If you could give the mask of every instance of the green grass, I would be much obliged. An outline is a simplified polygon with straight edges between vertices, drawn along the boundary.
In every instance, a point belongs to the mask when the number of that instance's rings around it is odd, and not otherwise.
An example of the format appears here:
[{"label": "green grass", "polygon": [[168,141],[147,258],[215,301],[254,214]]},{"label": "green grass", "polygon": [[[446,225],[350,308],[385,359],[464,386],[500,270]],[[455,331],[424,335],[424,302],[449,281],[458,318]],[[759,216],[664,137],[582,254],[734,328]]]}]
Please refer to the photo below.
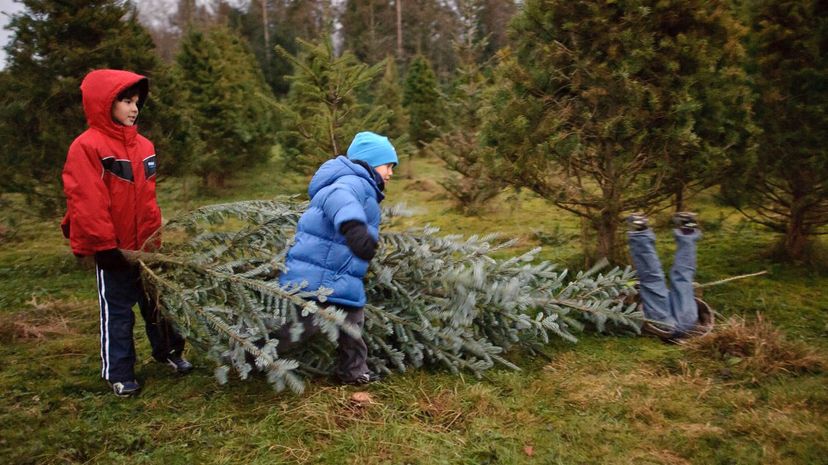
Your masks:
[{"label": "green grass", "polygon": [[[523,371],[491,370],[483,380],[436,371],[420,370],[398,375],[367,389],[374,401],[363,406],[349,400],[355,390],[313,380],[304,395],[276,394],[262,378],[217,385],[207,360],[194,351],[189,354],[199,368],[181,379],[151,361],[141,322],[136,324],[137,372],[145,391],[136,399],[114,398],[99,377],[98,319],[93,273],[79,266],[59,233],[58,222],[19,218],[13,241],[1,244],[0,267],[0,464],[98,463],[151,464],[309,463],[410,464],[813,464],[828,463],[828,374],[818,373],[749,376],[736,366],[646,338],[584,335],[576,345],[555,341],[546,351],[550,359],[511,354]],[[766,257],[775,237],[742,221],[738,215],[701,196],[692,205],[713,222],[699,248],[699,282],[767,269],[770,275],[709,288],[704,296],[723,317],[760,313],[794,340],[806,343],[824,355],[828,349],[828,277],[823,271],[776,263]],[[389,186],[388,203],[403,201],[419,212],[392,225],[398,229],[430,223],[447,233],[480,234],[497,231],[520,240],[513,253],[547,242],[541,257],[564,264],[580,264],[579,220],[527,194],[505,194],[478,217],[459,216],[436,182],[446,173],[435,160],[416,160],[412,179],[395,178]],[[307,178],[288,174],[277,163],[242,174],[223,191],[204,192],[194,180],[162,180],[159,200],[167,217],[202,204],[303,193]],[[673,247],[667,230],[659,230],[658,247],[668,267]]]}]

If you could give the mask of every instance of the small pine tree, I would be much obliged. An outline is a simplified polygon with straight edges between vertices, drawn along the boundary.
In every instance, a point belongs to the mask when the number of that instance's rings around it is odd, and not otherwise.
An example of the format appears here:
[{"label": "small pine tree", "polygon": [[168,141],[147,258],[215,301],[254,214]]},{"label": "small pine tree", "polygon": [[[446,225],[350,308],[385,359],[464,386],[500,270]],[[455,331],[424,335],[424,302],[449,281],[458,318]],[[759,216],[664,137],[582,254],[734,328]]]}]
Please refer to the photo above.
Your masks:
[{"label": "small pine tree", "polygon": [[405,80],[403,103],[409,114],[410,119],[408,132],[412,141],[421,147],[439,135],[439,126],[443,123],[444,111],[436,77],[427,59],[423,55],[418,55],[411,61]]},{"label": "small pine tree", "polygon": [[409,156],[417,149],[412,145],[408,135],[409,116],[402,104],[403,92],[400,81],[397,65],[393,57],[389,55],[385,60],[385,66],[383,75],[375,87],[375,92],[372,99],[374,106],[384,106],[388,108],[386,123],[387,128],[384,134],[392,140],[397,153],[400,157]]},{"label": "small pine tree", "polygon": [[[62,195],[60,175],[69,145],[87,127],[79,87],[84,76],[93,69],[102,68],[125,69],[149,76],[151,84],[150,103],[155,92],[152,88],[159,62],[150,37],[138,22],[136,12],[127,2],[111,0],[23,0],[24,10],[12,17],[8,27],[12,32],[12,38],[5,48],[8,57],[0,97],[0,161],[4,174],[0,179],[0,192],[21,192],[46,215],[61,211]],[[153,118],[141,117],[141,131],[148,129],[143,122],[153,123]],[[148,114],[153,105],[148,102]],[[164,145],[157,137],[154,142]]]},{"label": "small pine tree", "polygon": [[308,173],[315,169],[324,161],[345,153],[350,142],[356,133],[363,131],[384,133],[395,116],[384,103],[372,105],[362,102],[359,97],[367,93],[371,83],[385,66],[384,61],[371,67],[359,62],[349,51],[336,58],[330,43],[312,44],[299,40],[300,52],[298,56],[292,55],[280,47],[276,47],[280,54],[293,63],[295,70],[293,75],[289,77],[291,88],[286,101],[279,106],[283,124],[279,136],[285,155],[288,167]]},{"label": "small pine tree", "polygon": [[456,76],[446,100],[446,106],[450,121],[446,123],[444,132],[427,146],[427,151],[444,160],[447,167],[455,173],[440,183],[455,200],[460,210],[468,214],[476,214],[494,197],[503,190],[503,184],[489,172],[485,160],[491,157],[491,148],[482,145],[480,139],[481,119],[485,98],[485,93],[492,83],[484,74],[483,70],[489,68],[490,64],[481,58],[488,43],[485,39],[477,39],[477,30],[476,19],[482,7],[474,1],[460,4],[466,8],[466,26],[465,41],[455,43],[455,53],[460,63]]},{"label": "small pine tree", "polygon": [[188,116],[197,130],[197,136],[202,152],[193,154],[192,161],[196,171],[207,185],[222,187],[226,178],[242,167],[253,165],[267,160],[270,154],[275,126],[275,101],[250,50],[237,35],[224,26],[216,26],[205,30],[191,29],[183,40],[176,62],[175,70],[181,90],[181,103],[188,107]]},{"label": "small pine tree", "polygon": [[391,110],[388,116],[386,135],[396,141],[407,134],[409,119],[407,113],[402,104],[403,91],[400,85],[400,80],[397,66],[393,57],[387,56],[385,60],[385,67],[383,75],[378,85],[374,100],[375,104],[382,104],[386,106]]}]

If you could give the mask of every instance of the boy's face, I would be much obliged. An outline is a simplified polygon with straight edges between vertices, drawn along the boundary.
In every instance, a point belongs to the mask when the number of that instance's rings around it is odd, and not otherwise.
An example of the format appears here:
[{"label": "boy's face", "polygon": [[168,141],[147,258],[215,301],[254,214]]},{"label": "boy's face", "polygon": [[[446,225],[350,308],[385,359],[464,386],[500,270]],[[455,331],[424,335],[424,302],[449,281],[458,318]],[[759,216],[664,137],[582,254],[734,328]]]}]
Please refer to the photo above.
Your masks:
[{"label": "boy's face", "polygon": [[381,165],[374,168],[375,170],[381,177],[385,183],[388,183],[390,179],[393,174],[393,169],[394,165],[392,162],[387,164]]},{"label": "boy's face", "polygon": [[113,120],[124,126],[132,126],[135,124],[138,114],[138,106],[139,96],[127,97],[113,102],[112,109],[111,111]]}]

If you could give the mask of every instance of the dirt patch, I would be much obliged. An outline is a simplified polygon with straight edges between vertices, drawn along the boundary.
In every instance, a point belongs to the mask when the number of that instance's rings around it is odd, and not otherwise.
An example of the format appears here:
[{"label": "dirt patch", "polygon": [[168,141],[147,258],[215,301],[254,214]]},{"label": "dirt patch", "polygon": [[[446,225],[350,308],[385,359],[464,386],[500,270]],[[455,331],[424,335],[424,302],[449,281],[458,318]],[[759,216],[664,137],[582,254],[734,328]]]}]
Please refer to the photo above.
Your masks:
[{"label": "dirt patch", "polygon": [[384,405],[367,392],[356,392],[349,395],[346,390],[342,390],[343,397],[339,397],[332,407],[331,412],[326,421],[335,425],[341,429],[346,429],[356,424],[368,424],[380,427],[386,424],[382,414]]},{"label": "dirt patch", "polygon": [[23,340],[37,340],[57,335],[64,335],[77,334],[70,326],[66,315],[84,306],[80,301],[66,301],[33,298],[29,303],[29,309],[18,313],[6,315],[0,315],[0,341],[7,343]]},{"label": "dirt patch", "polygon": [[457,393],[449,390],[443,390],[434,395],[430,396],[423,392],[421,397],[417,401],[419,412],[418,417],[425,423],[441,430],[448,431],[457,429],[463,426],[465,415]]}]

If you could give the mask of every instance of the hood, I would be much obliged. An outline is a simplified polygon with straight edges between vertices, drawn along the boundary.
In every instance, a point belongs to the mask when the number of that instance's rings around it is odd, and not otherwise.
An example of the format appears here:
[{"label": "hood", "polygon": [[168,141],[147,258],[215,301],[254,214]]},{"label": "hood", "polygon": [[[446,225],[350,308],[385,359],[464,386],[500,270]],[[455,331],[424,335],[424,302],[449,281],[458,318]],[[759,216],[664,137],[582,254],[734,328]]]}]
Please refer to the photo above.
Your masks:
[{"label": "hood", "polygon": [[311,199],[323,188],[332,184],[342,177],[349,175],[356,175],[368,181],[375,190],[378,202],[383,201],[384,195],[373,178],[364,167],[350,161],[344,156],[338,156],[336,159],[329,160],[322,164],[312,178],[308,188],[308,193]]},{"label": "hood", "polygon": [[86,75],[80,86],[83,99],[83,105],[89,127],[95,128],[117,138],[122,137],[129,139],[137,133],[137,125],[128,127],[117,124],[112,120],[111,111],[112,105],[117,95],[125,89],[137,83],[142,83],[138,106],[140,110],[148,95],[148,82],[147,77],[127,71],[103,69],[93,71]]}]

